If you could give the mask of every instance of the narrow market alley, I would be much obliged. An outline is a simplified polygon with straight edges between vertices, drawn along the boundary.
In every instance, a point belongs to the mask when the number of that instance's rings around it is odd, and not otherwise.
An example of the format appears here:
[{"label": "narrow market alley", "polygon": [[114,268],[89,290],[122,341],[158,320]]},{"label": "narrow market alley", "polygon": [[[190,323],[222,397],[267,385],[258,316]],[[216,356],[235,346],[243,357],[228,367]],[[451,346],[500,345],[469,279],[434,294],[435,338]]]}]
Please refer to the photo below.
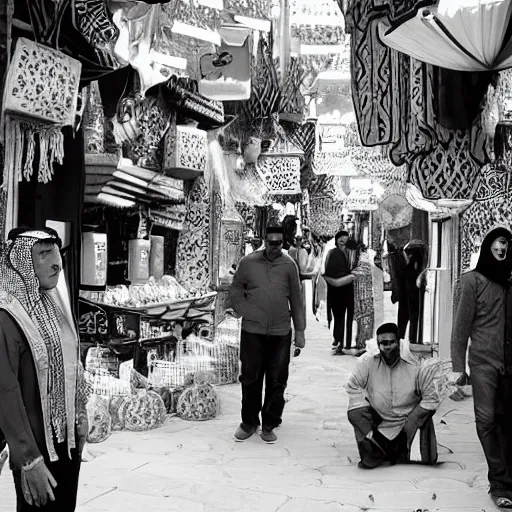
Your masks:
[{"label": "narrow market alley", "polygon": [[[406,466],[383,467],[369,472],[357,468],[358,457],[353,432],[346,418],[347,397],[342,386],[357,360],[351,356],[332,357],[330,333],[310,315],[308,319],[307,347],[292,363],[283,425],[278,430],[278,443],[266,446],[257,435],[244,443],[233,443],[232,434],[239,420],[240,387],[236,384],[217,387],[222,407],[220,417],[208,422],[189,422],[170,417],[163,428],[142,433],[116,432],[104,443],[88,446],[95,459],[83,464],[77,511],[82,512],[128,512],[140,510],[194,512],[283,512],[436,511],[492,512],[495,508],[487,494],[486,468],[482,452],[476,436],[471,399],[459,402],[447,399],[435,417],[441,463],[438,467]],[[15,508],[11,472],[5,469],[0,479],[0,512],[12,512]]]}]

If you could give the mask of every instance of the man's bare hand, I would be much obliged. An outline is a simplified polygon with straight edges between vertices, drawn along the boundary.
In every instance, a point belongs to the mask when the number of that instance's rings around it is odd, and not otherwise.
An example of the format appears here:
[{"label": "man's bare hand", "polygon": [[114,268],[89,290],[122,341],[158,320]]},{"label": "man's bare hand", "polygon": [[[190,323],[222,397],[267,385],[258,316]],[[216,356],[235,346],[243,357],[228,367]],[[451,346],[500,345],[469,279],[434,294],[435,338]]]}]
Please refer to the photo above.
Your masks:
[{"label": "man's bare hand", "polygon": [[297,348],[301,348],[301,349],[305,347],[305,332],[303,331],[295,331],[295,341],[294,343]]},{"label": "man's bare hand", "polygon": [[25,501],[30,505],[34,505],[37,507],[45,506],[50,501],[55,501],[55,498],[53,490],[57,485],[57,483],[41,458],[31,469],[22,469],[21,476],[21,485]]}]

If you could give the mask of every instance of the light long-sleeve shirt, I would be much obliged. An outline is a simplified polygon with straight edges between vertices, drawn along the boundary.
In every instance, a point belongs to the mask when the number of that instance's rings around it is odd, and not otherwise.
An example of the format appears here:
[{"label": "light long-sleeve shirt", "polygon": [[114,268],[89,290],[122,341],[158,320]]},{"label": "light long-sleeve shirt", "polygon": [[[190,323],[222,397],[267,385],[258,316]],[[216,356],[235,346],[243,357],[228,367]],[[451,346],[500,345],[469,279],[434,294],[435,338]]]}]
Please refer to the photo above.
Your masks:
[{"label": "light long-sleeve shirt", "polygon": [[472,341],[469,350],[469,366],[490,365],[501,371],[504,369],[505,358],[504,353],[504,345],[506,322],[506,297],[507,293],[505,287],[488,279],[476,271],[471,271],[462,275],[460,296],[453,324],[451,343],[451,353],[454,372],[463,372],[466,367],[466,355],[469,337]]},{"label": "light long-sleeve shirt", "polygon": [[420,382],[420,361],[411,354],[401,355],[400,359],[395,366],[389,367],[381,357],[380,352],[373,351],[365,354],[358,360],[356,368],[350,376],[344,388],[349,395],[349,410],[370,406],[379,414],[383,421],[378,427],[379,431],[390,440],[394,439],[403,428],[410,414],[418,405],[427,410],[436,410],[439,405],[439,399],[434,392]]},{"label": "light long-sleeve shirt", "polygon": [[305,319],[302,301],[302,292],[296,263],[289,257],[284,255],[273,261],[269,260],[265,251],[257,251],[241,259],[230,289],[230,297],[234,310],[243,317],[242,330],[256,334],[279,335],[285,335],[290,332],[292,318],[296,331],[305,331]]}]

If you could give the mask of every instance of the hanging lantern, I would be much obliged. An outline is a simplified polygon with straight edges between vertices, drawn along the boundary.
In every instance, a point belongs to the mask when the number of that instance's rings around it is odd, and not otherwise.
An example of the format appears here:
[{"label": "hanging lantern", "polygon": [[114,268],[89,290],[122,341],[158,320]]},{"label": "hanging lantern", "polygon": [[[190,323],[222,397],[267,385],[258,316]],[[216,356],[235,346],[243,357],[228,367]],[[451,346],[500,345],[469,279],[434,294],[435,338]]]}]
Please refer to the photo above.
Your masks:
[{"label": "hanging lantern", "polygon": [[507,31],[512,11],[512,3],[508,0],[439,0],[439,4],[419,9],[415,16],[396,26],[392,26],[386,21],[379,22],[379,33],[381,41],[387,46],[423,62],[444,68],[469,72],[499,70],[512,66],[512,43]]}]

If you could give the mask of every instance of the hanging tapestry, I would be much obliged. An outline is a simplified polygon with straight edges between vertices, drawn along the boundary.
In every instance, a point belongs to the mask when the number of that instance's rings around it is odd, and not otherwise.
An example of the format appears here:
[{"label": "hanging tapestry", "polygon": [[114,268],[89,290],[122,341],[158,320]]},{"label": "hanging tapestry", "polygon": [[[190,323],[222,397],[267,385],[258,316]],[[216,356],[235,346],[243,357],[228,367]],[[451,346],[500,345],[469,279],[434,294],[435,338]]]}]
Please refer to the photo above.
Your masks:
[{"label": "hanging tapestry", "polygon": [[187,287],[191,291],[204,293],[208,291],[210,280],[209,268],[210,264],[210,193],[205,177],[201,176],[194,181],[191,188],[186,197],[186,212],[182,230],[179,235],[177,253],[176,277],[179,282],[186,283]]},{"label": "hanging tapestry", "polygon": [[374,337],[374,312],[373,289],[372,271],[367,253],[361,253],[357,267],[352,271],[355,277],[354,284],[354,319],[357,323],[356,348],[365,348],[366,342]]},{"label": "hanging tapestry", "polygon": [[105,152],[105,121],[103,107],[99,90],[98,81],[93,81],[87,89],[86,98],[86,106],[83,121],[83,125],[85,149],[85,154],[101,154]]},{"label": "hanging tapestry", "polygon": [[161,96],[157,98],[147,97],[143,100],[139,100],[135,109],[137,126],[140,131],[138,136],[132,141],[123,143],[123,155],[131,160],[136,165],[148,169],[159,171],[162,169],[163,161],[163,150],[164,136],[169,126],[171,112],[170,108]]},{"label": "hanging tapestry", "polygon": [[475,198],[474,196],[475,201],[486,201],[506,195],[509,193],[511,186],[511,177],[510,170],[506,168],[493,166],[490,165],[483,168],[480,177],[476,191]]},{"label": "hanging tapestry", "polygon": [[400,101],[399,89],[393,86],[395,74],[399,73],[398,62],[398,52],[394,52],[380,43],[378,37],[378,19],[368,20],[355,8],[351,16],[347,18],[347,32],[351,32],[351,59],[352,97],[362,143],[367,146],[372,146],[392,143],[399,137]]},{"label": "hanging tapestry", "polygon": [[334,237],[337,232],[343,227],[343,203],[330,197],[312,197],[310,199],[310,219],[309,221],[311,230],[315,235],[320,236]]},{"label": "hanging tapestry", "polygon": [[409,166],[409,181],[420,190],[424,198],[429,200],[444,199],[468,199],[474,197],[480,173],[480,166],[471,155],[471,140],[468,132],[446,130],[437,125],[438,143],[430,154],[418,155]]}]

